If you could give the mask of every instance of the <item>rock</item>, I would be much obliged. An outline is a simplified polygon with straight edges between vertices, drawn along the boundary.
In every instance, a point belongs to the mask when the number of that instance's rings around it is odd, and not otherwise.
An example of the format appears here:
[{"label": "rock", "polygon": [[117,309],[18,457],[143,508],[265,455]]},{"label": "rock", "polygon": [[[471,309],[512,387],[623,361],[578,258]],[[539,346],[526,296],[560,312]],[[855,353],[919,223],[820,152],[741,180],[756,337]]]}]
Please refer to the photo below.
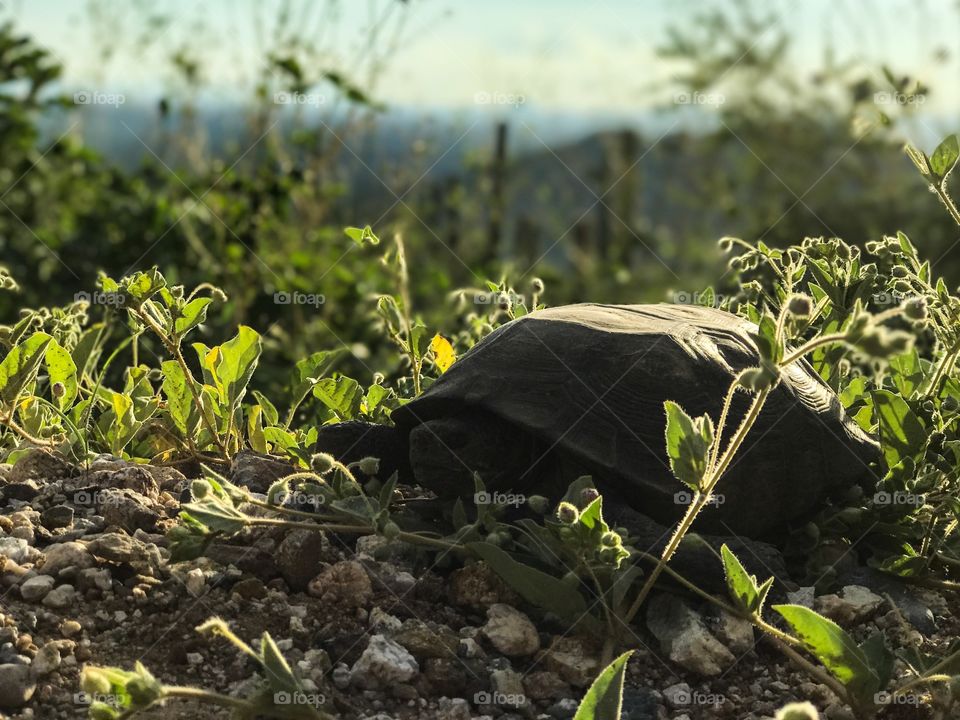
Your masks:
[{"label": "rock", "polygon": [[861,623],[877,611],[884,602],[883,598],[875,594],[865,587],[854,585],[848,585],[841,590],[839,594],[828,594],[816,598],[815,605],[816,610],[825,616],[843,626],[849,626]]},{"label": "rock", "polygon": [[82,627],[80,623],[74,620],[65,620],[60,627],[60,631],[63,636],[67,638],[74,638],[81,634],[82,630]]},{"label": "rock", "polygon": [[323,572],[326,557],[329,551],[329,542],[322,532],[303,529],[289,532],[281,543],[277,551],[277,565],[282,576],[292,591],[298,592],[306,590],[309,583]]},{"label": "rock", "polygon": [[390,633],[391,639],[403,646],[420,661],[428,658],[456,658],[459,642],[458,636],[448,627],[413,619],[403,622],[400,628]]},{"label": "rock", "polygon": [[372,635],[368,645],[351,670],[351,681],[361,687],[372,688],[410,681],[419,671],[419,666],[416,660],[405,648],[381,635]]},{"label": "rock", "polygon": [[54,609],[67,609],[74,605],[76,601],[76,592],[73,586],[69,584],[65,584],[52,590],[43,598],[42,603],[45,606]]},{"label": "rock", "polygon": [[814,606],[816,586],[803,586],[794,591],[789,591],[785,593],[789,603],[803,606],[812,609]]},{"label": "rock", "polygon": [[34,677],[38,678],[43,677],[59,669],[61,665],[61,657],[58,645],[54,642],[48,642],[36,654],[31,665],[31,670]]},{"label": "rock", "polygon": [[425,694],[433,696],[460,696],[465,690],[468,684],[466,666],[457,659],[433,657],[425,660],[423,666],[423,679],[428,686]]},{"label": "rock", "polygon": [[368,620],[368,626],[371,631],[391,631],[400,629],[403,624],[398,618],[375,606],[371,609]]},{"label": "rock", "polygon": [[18,664],[2,664],[0,668],[0,708],[7,709],[14,709],[19,708],[26,704],[32,697],[36,688],[35,683],[31,676],[30,666]]},{"label": "rock", "polygon": [[131,536],[121,533],[106,533],[93,537],[87,541],[86,546],[89,552],[96,556],[112,562],[127,563],[142,574],[153,575],[157,573],[162,563],[158,548],[154,545],[149,545]]},{"label": "rock", "polygon": [[102,492],[105,489],[128,489],[153,501],[158,500],[160,492],[159,486],[152,473],[143,466],[136,464],[129,464],[119,470],[94,472],[88,476],[87,481],[93,485]]},{"label": "rock", "polygon": [[621,716],[623,720],[660,720],[667,717],[663,712],[658,696],[648,688],[628,687],[624,689],[622,701],[622,712]]},{"label": "rock", "polygon": [[510,669],[502,669],[491,672],[490,679],[492,694],[491,701],[482,704],[488,704],[496,706],[518,709],[527,704],[522,675]]},{"label": "rock", "polygon": [[64,569],[68,567],[74,567],[81,570],[95,566],[95,561],[84,544],[74,541],[52,544],[44,550],[44,560],[40,567],[45,574],[55,577]]},{"label": "rock", "polygon": [[7,484],[0,489],[4,501],[14,500],[24,502],[29,502],[38,496],[40,491],[40,484],[35,480],[30,479],[20,482],[15,482]]},{"label": "rock", "polygon": [[578,707],[577,701],[570,698],[564,698],[549,706],[546,711],[549,716],[558,720],[569,720],[574,717]]},{"label": "rock", "polygon": [[35,602],[41,600],[51,591],[55,584],[55,579],[48,575],[37,575],[21,583],[19,587],[21,596],[26,602]]},{"label": "rock", "polygon": [[0,537],[0,555],[6,556],[10,560],[18,564],[22,564],[33,561],[34,558],[39,556],[38,551],[31,547],[27,541],[21,538],[11,537]]},{"label": "rock", "polygon": [[600,669],[596,651],[585,644],[580,638],[572,637],[559,637],[544,654],[545,666],[556,673],[566,682],[579,688],[586,687],[595,679]]},{"label": "rock", "polygon": [[231,545],[224,543],[212,543],[205,552],[205,556],[216,563],[223,566],[234,566],[243,572],[254,576],[265,583],[277,577],[278,571],[277,565],[272,554],[256,546]]},{"label": "rock", "polygon": [[347,608],[364,607],[369,603],[373,595],[372,587],[369,576],[364,568],[359,562],[351,560],[338,562],[326,568],[308,584],[308,592],[311,596],[320,598],[323,602]]},{"label": "rock", "polygon": [[515,604],[519,599],[515,592],[484,562],[477,562],[454,571],[451,577],[448,590],[449,600],[456,605],[470,607],[477,609],[486,609],[491,605],[499,603],[510,604]]},{"label": "rock", "polygon": [[117,526],[131,533],[137,530],[151,531],[155,529],[160,518],[160,513],[147,503],[143,496],[129,489],[106,488],[97,493],[96,507],[108,525]]},{"label": "rock", "polygon": [[555,700],[571,696],[570,686],[555,673],[550,671],[536,671],[522,678],[526,696],[535,700]]},{"label": "rock", "polygon": [[267,596],[267,590],[262,580],[255,578],[246,578],[234,584],[231,589],[233,593],[235,593],[245,599],[261,599]]},{"label": "rock", "polygon": [[720,609],[713,629],[716,637],[732,652],[739,657],[753,650],[756,644],[753,625],[747,620]]},{"label": "rock", "polygon": [[650,601],[647,610],[647,626],[659,642],[662,650],[672,661],[692,672],[705,676],[716,676],[736,663],[736,657],[708,631],[700,617],[679,598],[666,594],[659,594]]},{"label": "rock", "polygon": [[669,686],[663,690],[663,694],[664,698],[670,707],[677,708],[689,706],[691,701],[691,686],[687,683],[683,682]]},{"label": "rock", "polygon": [[187,591],[194,597],[199,597],[204,591],[206,587],[206,578],[202,569],[198,568],[194,568],[187,573],[185,583]]},{"label": "rock", "polygon": [[20,483],[32,481],[43,484],[73,476],[76,472],[76,468],[57,455],[38,449],[33,449],[28,451],[17,460],[7,478],[8,483]]},{"label": "rock", "polygon": [[282,459],[249,451],[241,451],[234,456],[230,468],[230,479],[232,483],[259,493],[266,493],[273,482],[295,472],[295,468],[288,462]]},{"label": "rock", "polygon": [[84,592],[91,589],[95,589],[104,592],[109,591],[112,587],[112,577],[109,570],[105,568],[88,568],[81,571],[77,577],[77,585],[80,590]]},{"label": "rock", "polygon": [[437,720],[471,720],[470,706],[464,698],[453,698],[441,697],[438,702]]},{"label": "rock", "polygon": [[538,651],[540,647],[539,635],[536,628],[525,614],[506,604],[497,603],[490,606],[487,612],[488,620],[482,629],[483,633],[499,652],[510,657],[516,657],[532,655]]},{"label": "rock", "polygon": [[74,516],[74,509],[67,505],[57,505],[44,510],[41,516],[41,522],[44,527],[51,530],[68,527],[73,524]]}]

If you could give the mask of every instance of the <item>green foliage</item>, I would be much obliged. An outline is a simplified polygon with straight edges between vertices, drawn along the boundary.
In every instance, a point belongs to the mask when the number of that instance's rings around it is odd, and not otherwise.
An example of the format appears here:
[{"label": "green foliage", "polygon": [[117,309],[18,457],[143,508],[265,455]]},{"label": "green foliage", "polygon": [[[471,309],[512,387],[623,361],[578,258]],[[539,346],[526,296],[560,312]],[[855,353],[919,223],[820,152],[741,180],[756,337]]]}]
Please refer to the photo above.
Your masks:
[{"label": "green foliage", "polygon": [[611,662],[598,676],[591,685],[581,702],[573,720],[620,720],[622,707],[622,699],[627,663],[633,651],[623,654]]},{"label": "green foliage", "polygon": [[693,419],[688,416],[679,405],[671,401],[665,401],[666,420],[666,447],[671,469],[677,478],[695,492],[700,490],[702,481],[706,473],[713,440],[714,429],[712,420],[706,415]]}]

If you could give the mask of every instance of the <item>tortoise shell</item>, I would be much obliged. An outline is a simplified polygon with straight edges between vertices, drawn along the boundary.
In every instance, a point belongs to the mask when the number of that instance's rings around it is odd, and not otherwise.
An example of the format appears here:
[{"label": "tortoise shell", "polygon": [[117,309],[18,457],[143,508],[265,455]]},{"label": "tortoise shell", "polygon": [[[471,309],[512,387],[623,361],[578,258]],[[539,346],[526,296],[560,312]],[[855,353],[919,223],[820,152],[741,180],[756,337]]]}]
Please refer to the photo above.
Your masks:
[{"label": "tortoise shell", "polygon": [[[393,413],[398,428],[408,431],[421,423],[473,408],[515,430],[516,437],[532,436],[543,451],[559,458],[561,463],[591,473],[602,492],[663,523],[680,518],[690,495],[670,471],[665,448],[665,400],[677,401],[692,417],[706,413],[717,422],[728,387],[742,369],[758,365],[758,353],[750,334],[757,327],[738,316],[714,308],[669,304],[629,305],[580,304],[539,310],[501,326],[465,354],[420,397]],[[716,503],[703,512],[697,525],[709,531],[761,537],[784,531],[786,524],[811,515],[826,497],[872,479],[869,463],[878,456],[878,445],[845,414],[839,399],[804,360],[787,368],[769,397],[747,439],[717,487]],[[751,399],[746,392],[737,392],[723,441],[728,442]],[[538,491],[518,477],[501,489],[519,492]],[[463,457],[459,459],[468,467],[475,458]]]}]

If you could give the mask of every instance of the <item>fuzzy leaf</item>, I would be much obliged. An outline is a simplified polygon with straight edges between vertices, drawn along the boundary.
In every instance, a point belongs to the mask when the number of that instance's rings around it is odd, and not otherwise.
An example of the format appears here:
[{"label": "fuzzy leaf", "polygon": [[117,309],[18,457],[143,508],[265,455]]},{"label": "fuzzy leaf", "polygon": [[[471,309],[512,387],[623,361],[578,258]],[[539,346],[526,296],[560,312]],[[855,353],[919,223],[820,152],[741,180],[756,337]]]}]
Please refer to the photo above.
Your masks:
[{"label": "fuzzy leaf", "polygon": [[633,651],[629,651],[618,657],[600,673],[591,685],[580,704],[573,720],[619,720],[621,716],[623,690],[627,663]]},{"label": "fuzzy leaf", "polygon": [[667,419],[666,428],[666,447],[671,469],[676,477],[694,491],[698,491],[706,471],[710,448],[713,441],[713,424],[707,415],[695,420],[689,417],[678,404],[668,400],[664,404]]}]

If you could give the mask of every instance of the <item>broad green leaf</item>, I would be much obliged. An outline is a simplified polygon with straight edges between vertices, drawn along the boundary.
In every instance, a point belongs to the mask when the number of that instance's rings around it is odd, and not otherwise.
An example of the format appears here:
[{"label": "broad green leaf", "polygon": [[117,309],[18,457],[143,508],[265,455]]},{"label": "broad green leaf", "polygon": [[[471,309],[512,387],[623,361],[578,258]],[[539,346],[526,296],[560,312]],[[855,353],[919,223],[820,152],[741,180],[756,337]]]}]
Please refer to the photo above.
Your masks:
[{"label": "broad green leaf", "polygon": [[240,326],[235,337],[220,346],[221,360],[217,367],[217,375],[223,386],[225,404],[230,408],[234,408],[244,395],[248,383],[257,365],[261,352],[262,346],[260,334],[248,326]]},{"label": "broad green leaf", "polygon": [[532,604],[547,610],[568,621],[575,621],[583,616],[588,609],[585,600],[578,590],[563,583],[560,579],[517,561],[503,550],[492,544],[484,542],[467,543],[468,549],[486,562],[500,577],[526,600]]},{"label": "broad green leaf", "polygon": [[255,398],[262,409],[264,421],[266,425],[277,425],[279,421],[279,414],[276,408],[273,404],[264,394],[257,390],[253,390],[252,393]]},{"label": "broad green leaf", "polygon": [[958,144],[958,138],[955,134],[949,136],[942,141],[934,151],[930,157],[930,167],[935,175],[939,178],[945,178],[954,168],[960,155],[960,144]]},{"label": "broad green leaf", "polygon": [[870,666],[866,654],[848,634],[834,622],[803,606],[787,604],[772,606],[787,622],[805,646],[851,693],[856,700],[862,703],[872,702],[873,695],[880,689],[878,675]]},{"label": "broad green leaf", "polygon": [[580,704],[573,720],[620,720],[622,708],[622,700],[626,669],[628,661],[633,651],[629,651],[618,657],[600,673],[591,685]]},{"label": "broad green leaf", "polygon": [[206,318],[207,308],[213,299],[206,296],[194,299],[186,304],[180,311],[179,316],[174,321],[174,330],[175,334],[182,337],[190,330],[203,322]]},{"label": "broad green leaf", "polygon": [[245,516],[236,509],[214,499],[201,502],[184,504],[182,508],[193,518],[200,522],[212,531],[233,534],[242,530],[245,525]]},{"label": "broad green leaf", "polygon": [[[66,411],[72,404],[78,393],[77,367],[69,352],[52,337],[45,350],[45,360],[54,401],[62,411]],[[60,389],[60,395],[53,391],[54,386]]]},{"label": "broad green leaf", "polygon": [[427,328],[420,323],[416,323],[411,327],[410,334],[410,348],[412,353],[418,360],[424,357],[427,349]]},{"label": "broad green leaf", "polygon": [[871,395],[874,415],[883,452],[888,467],[893,467],[906,457],[915,458],[922,449],[926,436],[923,425],[903,398],[886,390],[875,390]]},{"label": "broad green leaf", "polygon": [[758,586],[756,577],[749,574],[735,555],[725,543],[721,548],[721,555],[723,562],[727,587],[731,598],[739,608],[750,614],[761,612],[763,600],[772,583],[772,577],[765,582],[762,590]]},{"label": "broad green leaf", "polygon": [[341,376],[336,378],[325,378],[319,381],[313,388],[313,394],[335,413],[342,420],[349,420],[354,418],[359,414],[363,393],[358,382],[352,378]]},{"label": "broad green leaf", "polygon": [[262,421],[263,415],[263,410],[260,405],[250,406],[248,413],[247,434],[248,440],[252,448],[257,452],[267,454],[269,450],[264,434]]},{"label": "broad green leaf", "polygon": [[36,332],[12,349],[0,364],[0,399],[8,406],[14,403],[24,388],[35,380],[40,366],[44,359],[46,347],[54,339],[50,335],[40,332]]},{"label": "broad green leaf", "polygon": [[191,437],[195,423],[189,422],[193,408],[193,398],[188,385],[193,380],[186,377],[179,363],[172,361],[163,361],[162,366],[163,375],[162,390],[166,398],[167,411],[177,430],[186,437]]},{"label": "broad green leaf", "polygon": [[664,403],[666,414],[666,447],[671,469],[676,477],[694,491],[698,491],[706,471],[710,448],[713,441],[713,423],[706,415],[695,420],[689,417],[678,404],[669,400]]},{"label": "broad green leaf", "polygon": [[[911,399],[924,380],[924,371],[919,354],[916,348],[912,348],[909,352],[892,358],[889,362],[889,366],[891,373],[891,380],[898,391],[904,398]],[[865,380],[864,376],[859,376],[859,380]]]}]

